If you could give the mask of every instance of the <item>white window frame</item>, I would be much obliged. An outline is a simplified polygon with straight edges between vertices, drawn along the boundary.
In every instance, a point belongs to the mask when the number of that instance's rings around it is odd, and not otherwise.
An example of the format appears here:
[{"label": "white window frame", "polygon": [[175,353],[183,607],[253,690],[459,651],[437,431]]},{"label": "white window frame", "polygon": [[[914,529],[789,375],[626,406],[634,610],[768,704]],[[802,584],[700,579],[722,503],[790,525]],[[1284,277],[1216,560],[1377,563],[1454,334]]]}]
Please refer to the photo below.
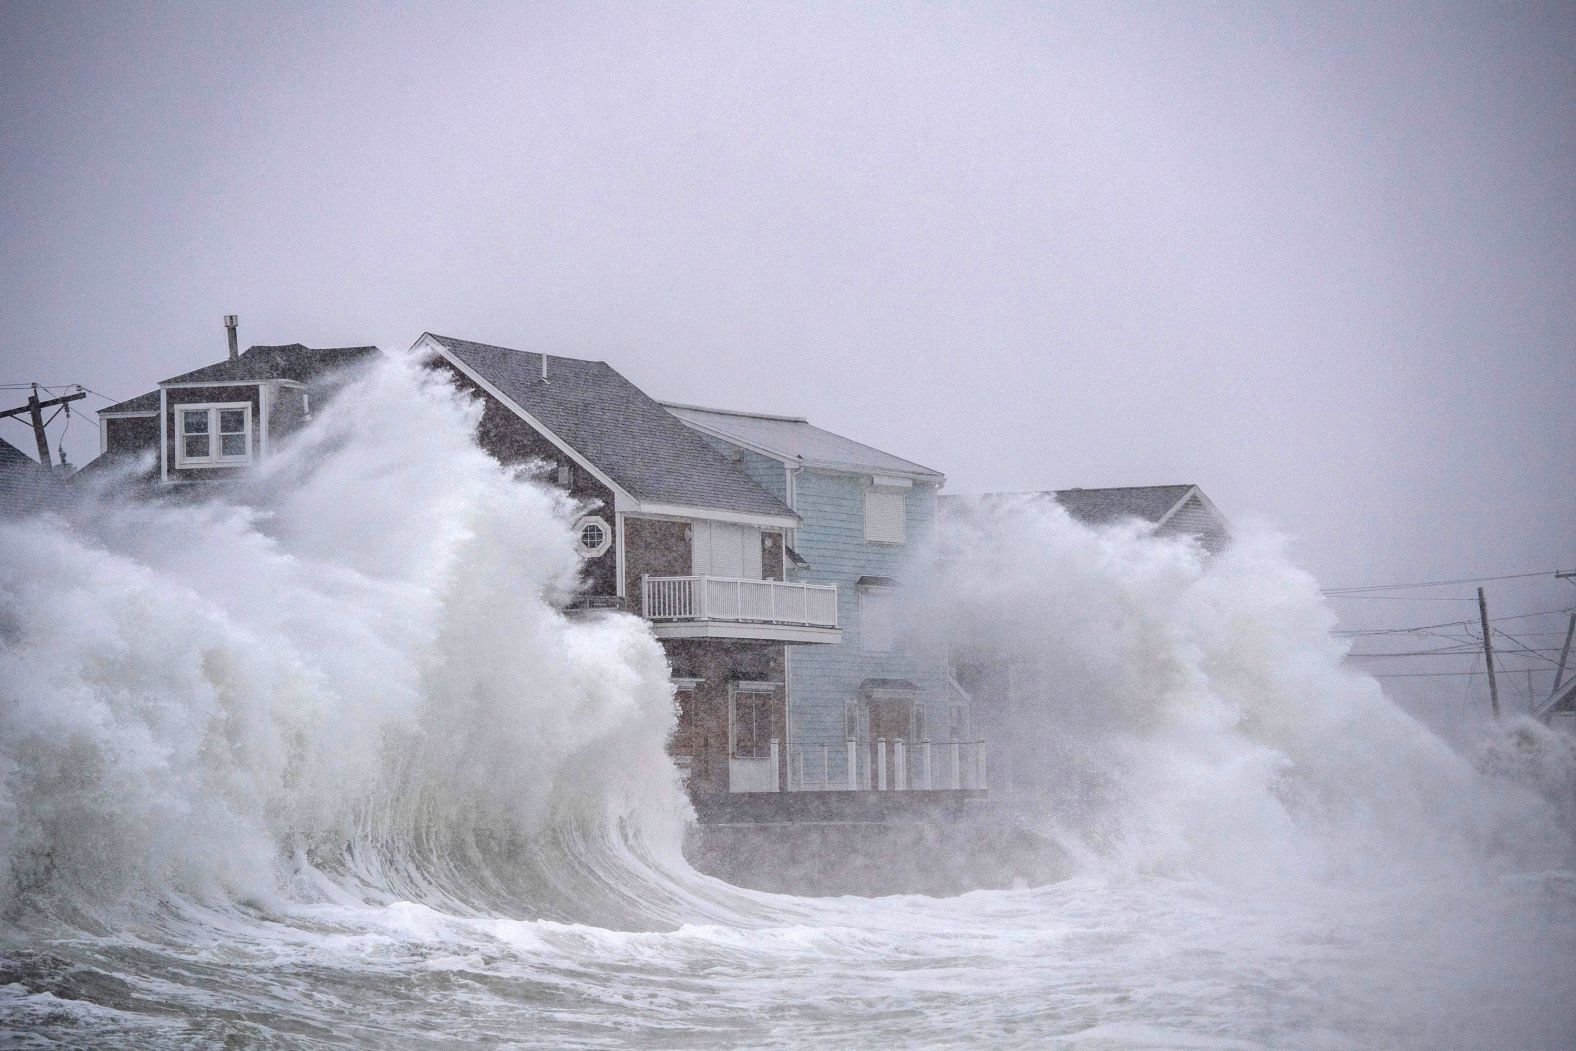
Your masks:
[{"label": "white window frame", "polygon": [[[574,542],[577,553],[583,558],[597,557],[605,553],[613,543],[613,530],[605,519],[596,515],[589,515],[581,518],[574,527]],[[602,531],[602,542],[593,548],[588,548],[583,542],[582,536],[585,527],[596,524]]]},{"label": "white window frame", "polygon": [[[780,683],[753,681],[734,681],[729,684],[728,710],[729,718],[729,733],[728,750],[731,761],[757,761],[769,759],[771,741],[774,736],[771,731],[772,716],[771,708],[781,687]],[[764,744],[757,744],[757,748],[765,748],[765,755],[741,755],[739,749],[739,736],[738,707],[741,699],[748,699],[751,704],[762,707],[767,721],[767,733]]]},{"label": "white window frame", "polygon": [[[177,403],[172,406],[174,417],[176,468],[184,470],[247,466],[253,462],[253,404],[248,401],[225,403]],[[219,427],[220,412],[228,410],[243,410],[246,453],[241,456],[225,456],[222,452],[222,437]],[[205,457],[190,457],[186,452],[185,414],[206,411],[208,419],[209,454]]]}]

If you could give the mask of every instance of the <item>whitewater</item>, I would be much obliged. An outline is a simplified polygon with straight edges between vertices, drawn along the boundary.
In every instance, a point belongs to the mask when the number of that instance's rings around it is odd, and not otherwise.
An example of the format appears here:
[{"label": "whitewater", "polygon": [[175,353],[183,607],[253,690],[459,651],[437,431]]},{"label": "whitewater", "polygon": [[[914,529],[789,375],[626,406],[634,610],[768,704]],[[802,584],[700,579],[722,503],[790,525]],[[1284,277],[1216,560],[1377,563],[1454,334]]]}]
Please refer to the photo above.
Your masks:
[{"label": "whitewater", "polygon": [[1472,749],[1450,748],[1343,663],[1331,613],[1275,537],[1246,535],[1218,557],[1129,528],[1083,529],[1054,507],[1004,504],[957,526],[932,553],[912,608],[916,645],[985,648],[1028,669],[1044,710],[1045,779],[1027,819],[1055,853],[1055,882],[946,897],[808,898],[744,891],[694,871],[681,852],[692,811],[664,745],[676,719],[663,653],[638,617],[564,615],[581,568],[570,537],[578,508],[524,470],[501,467],[474,443],[478,409],[409,360],[393,358],[351,379],[336,401],[243,483],[146,500],[109,477],[47,515],[0,521],[0,1044],[25,1047],[990,1046],[1097,1048],[1560,1048],[1576,1047],[1576,753],[1567,737],[1523,720],[1488,729]]}]

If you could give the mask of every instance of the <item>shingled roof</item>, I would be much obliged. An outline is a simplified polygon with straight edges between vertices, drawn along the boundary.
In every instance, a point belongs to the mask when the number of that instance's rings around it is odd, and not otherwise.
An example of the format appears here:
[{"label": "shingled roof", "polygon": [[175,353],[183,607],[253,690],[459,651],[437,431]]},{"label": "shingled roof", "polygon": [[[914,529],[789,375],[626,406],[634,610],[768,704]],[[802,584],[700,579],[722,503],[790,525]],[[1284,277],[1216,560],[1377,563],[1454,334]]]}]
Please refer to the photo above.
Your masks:
[{"label": "shingled roof", "polygon": [[319,375],[350,364],[378,352],[376,347],[309,348],[299,343],[278,346],[253,345],[235,359],[218,362],[160,381],[165,384],[284,379],[305,382]]},{"label": "shingled roof", "polygon": [[939,484],[944,478],[939,472],[810,424],[805,418],[705,408],[669,402],[663,404],[673,414],[701,431],[738,442],[793,464],[859,472],[916,476]]},{"label": "shingled roof", "polygon": [[542,378],[544,355],[428,333],[424,336],[462,369],[500,393],[642,504],[717,510],[797,521],[797,516],[777,498],[756,484],[738,467],[605,362],[546,355],[547,381]]},{"label": "shingled roof", "polygon": [[1054,498],[1072,517],[1085,524],[1100,525],[1131,518],[1158,523],[1192,491],[1194,486],[1187,484],[1173,485],[1086,489],[1082,488],[1054,491]]},{"label": "shingled roof", "polygon": [[99,415],[139,413],[157,413],[160,405],[160,393],[157,389],[98,410]]}]

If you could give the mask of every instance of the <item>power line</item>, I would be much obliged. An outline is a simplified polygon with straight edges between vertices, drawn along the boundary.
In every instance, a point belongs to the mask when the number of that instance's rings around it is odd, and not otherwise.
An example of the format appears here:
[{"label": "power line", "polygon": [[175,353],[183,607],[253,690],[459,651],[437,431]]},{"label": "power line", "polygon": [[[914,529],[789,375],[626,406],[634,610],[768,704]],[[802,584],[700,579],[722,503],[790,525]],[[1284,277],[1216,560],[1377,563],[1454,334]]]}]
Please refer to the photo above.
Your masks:
[{"label": "power line", "polygon": [[[1464,620],[1454,620],[1447,622],[1395,628],[1334,630],[1330,634],[1340,637],[1351,637],[1414,633],[1432,629],[1465,626],[1468,622]],[[1568,608],[1533,612],[1491,618],[1491,623],[1495,623],[1556,614],[1567,614],[1572,611]]]},{"label": "power line", "polygon": [[1321,592],[1326,598],[1425,602],[1476,602],[1475,597],[1440,597],[1383,595],[1360,593],[1339,593]]},{"label": "power line", "polygon": [[1373,585],[1327,588],[1322,593],[1326,595],[1350,594],[1379,591],[1408,589],[1529,578],[1543,576],[1554,576],[1559,570],[1540,571],[1497,576],[1487,576],[1418,582],[1414,583]]},{"label": "power line", "polygon": [[1468,671],[1452,672],[1425,672],[1403,673],[1366,673],[1372,678],[1380,679],[1391,678],[1436,677],[1450,677],[1473,676],[1481,673],[1478,669]]},{"label": "power line", "polygon": [[1528,653],[1552,664],[1556,663],[1553,659],[1540,655],[1538,652],[1527,647],[1517,639],[1501,630],[1496,628],[1492,630],[1503,637],[1508,639],[1518,647],[1520,651]]}]

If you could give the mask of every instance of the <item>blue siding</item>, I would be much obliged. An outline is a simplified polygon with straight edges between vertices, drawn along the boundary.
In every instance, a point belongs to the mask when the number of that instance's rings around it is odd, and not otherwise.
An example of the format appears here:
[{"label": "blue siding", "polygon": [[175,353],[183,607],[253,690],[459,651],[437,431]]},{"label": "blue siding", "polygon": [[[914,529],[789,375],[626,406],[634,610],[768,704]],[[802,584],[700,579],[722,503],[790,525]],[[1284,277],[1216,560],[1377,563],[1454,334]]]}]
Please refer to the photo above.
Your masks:
[{"label": "blue siding", "polygon": [[[860,595],[856,583],[863,576],[889,577],[906,583],[908,562],[919,554],[930,539],[936,516],[937,486],[915,482],[906,499],[906,542],[901,545],[871,544],[864,539],[864,501],[871,475],[800,468],[792,503],[803,522],[791,544],[809,566],[790,577],[801,582],[835,584],[839,590],[839,619],[844,641],[838,645],[789,645],[789,749],[807,749],[807,775],[818,781],[821,772],[819,750],[828,747],[829,776],[836,782],[846,778],[845,718],[848,702],[859,699],[859,685],[867,678],[903,678],[918,685],[931,739],[939,741],[946,737],[948,690],[945,661],[916,655],[902,644],[889,653],[861,653]],[[716,449],[736,457],[749,478],[788,503],[787,469],[782,462],[708,435],[701,436]]]},{"label": "blue siding", "polygon": [[916,655],[901,643],[891,653],[861,653],[860,601],[856,583],[861,576],[884,576],[905,582],[907,563],[921,551],[931,535],[936,513],[936,486],[916,483],[907,496],[906,544],[898,545],[871,544],[864,539],[864,498],[870,476],[803,470],[797,475],[796,509],[803,520],[794,548],[810,565],[794,578],[809,583],[832,583],[839,587],[839,622],[845,634],[843,644],[790,646],[790,745],[811,749],[807,768],[819,777],[819,747],[830,746],[831,778],[846,777],[845,716],[847,702],[858,698],[860,682],[869,677],[908,679],[919,685],[932,740],[944,737],[947,691],[945,663]]}]

